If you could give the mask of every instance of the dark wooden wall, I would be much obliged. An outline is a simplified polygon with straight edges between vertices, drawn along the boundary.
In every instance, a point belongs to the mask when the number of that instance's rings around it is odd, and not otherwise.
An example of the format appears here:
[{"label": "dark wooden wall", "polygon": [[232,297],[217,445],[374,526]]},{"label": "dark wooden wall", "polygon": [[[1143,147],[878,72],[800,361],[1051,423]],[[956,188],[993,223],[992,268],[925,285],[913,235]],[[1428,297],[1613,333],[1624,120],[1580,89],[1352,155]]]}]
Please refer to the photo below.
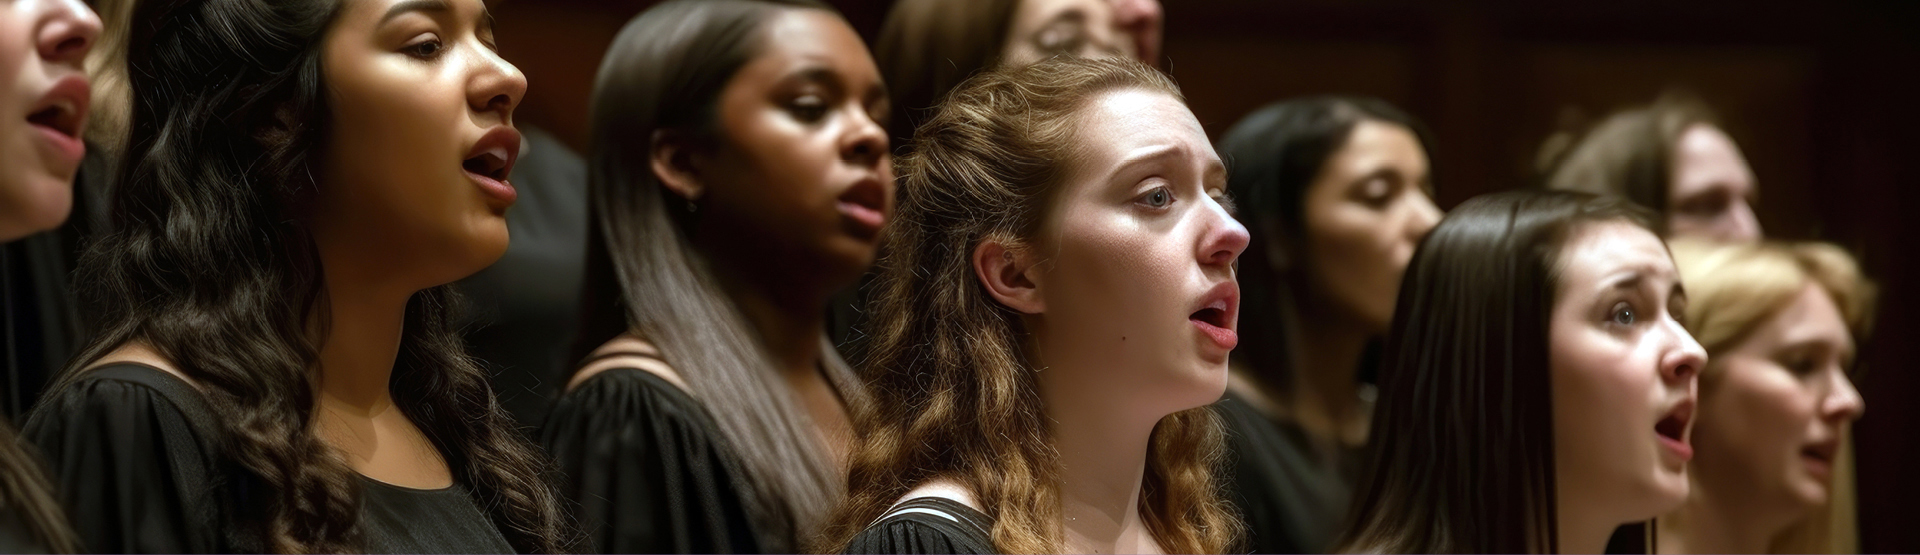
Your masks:
[{"label": "dark wooden wall", "polygon": [[[1862,387],[1870,409],[1857,427],[1863,548],[1871,552],[1920,552],[1920,402],[1920,377],[1909,362],[1920,358],[1920,308],[1915,243],[1920,241],[1920,206],[1912,189],[1920,185],[1920,79],[1920,2],[1691,0],[1684,2],[1641,0],[1165,0],[1167,67],[1184,88],[1196,115],[1216,137],[1245,113],[1275,99],[1308,94],[1364,94],[1385,98],[1424,119],[1436,131],[1436,170],[1441,206],[1526,183],[1537,144],[1570,115],[1597,117],[1617,107],[1648,102],[1667,86],[1686,86],[1714,105],[1756,169],[1762,192],[1760,219],[1772,237],[1835,240],[1855,252],[1884,287],[1877,332],[1860,357],[1869,370]],[[587,131],[586,101],[601,54],[621,25],[651,0],[505,0],[494,7],[504,50],[533,84],[519,121],[548,128],[579,149]],[[871,38],[891,0],[834,0],[862,34]]]}]

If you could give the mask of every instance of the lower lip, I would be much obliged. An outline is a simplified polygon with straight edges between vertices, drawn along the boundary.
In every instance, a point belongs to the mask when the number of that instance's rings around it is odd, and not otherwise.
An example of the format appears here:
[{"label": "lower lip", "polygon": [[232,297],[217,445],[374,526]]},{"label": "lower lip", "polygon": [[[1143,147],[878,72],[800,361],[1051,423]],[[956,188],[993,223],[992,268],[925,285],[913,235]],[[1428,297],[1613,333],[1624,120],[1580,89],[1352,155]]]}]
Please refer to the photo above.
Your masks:
[{"label": "lower lip", "polygon": [[84,156],[86,148],[84,142],[77,138],[66,134],[53,128],[35,124],[31,126],[39,131],[66,163],[77,165]]},{"label": "lower lip", "polygon": [[861,231],[868,235],[877,234],[885,222],[886,218],[884,214],[865,205],[844,201],[838,201],[836,206],[840,213]]},{"label": "lower lip", "polygon": [[462,170],[474,181],[484,193],[493,199],[506,206],[512,205],[517,199],[517,191],[509,182],[498,180],[467,170]]},{"label": "lower lip", "polygon": [[1693,448],[1686,443],[1666,436],[1659,436],[1660,443],[1668,450],[1676,455],[1683,462],[1690,461],[1694,454]]},{"label": "lower lip", "polygon": [[1199,320],[1190,320],[1199,331],[1206,335],[1219,347],[1226,350],[1230,350],[1236,347],[1238,342],[1237,333],[1233,330],[1221,327]]},{"label": "lower lip", "polygon": [[1831,475],[1831,462],[1806,455],[1802,455],[1802,459],[1809,474],[1813,475],[1815,478],[1823,481],[1829,479]]}]

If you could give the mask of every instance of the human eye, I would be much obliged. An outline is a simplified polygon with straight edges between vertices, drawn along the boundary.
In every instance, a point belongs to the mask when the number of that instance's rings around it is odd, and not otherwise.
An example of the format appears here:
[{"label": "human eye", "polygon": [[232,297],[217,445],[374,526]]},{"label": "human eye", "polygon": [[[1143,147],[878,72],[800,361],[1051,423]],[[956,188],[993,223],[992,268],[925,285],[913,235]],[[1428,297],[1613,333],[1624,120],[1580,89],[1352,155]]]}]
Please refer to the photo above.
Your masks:
[{"label": "human eye", "polygon": [[1135,199],[1135,203],[1155,210],[1163,210],[1171,206],[1175,200],[1173,193],[1167,186],[1160,186],[1143,194]]},{"label": "human eye", "polygon": [[1607,323],[1623,327],[1629,327],[1635,325],[1639,320],[1639,312],[1629,303],[1624,301],[1615,304],[1608,314]]},{"label": "human eye", "polygon": [[787,109],[797,120],[807,123],[816,123],[824,119],[829,111],[828,102],[821,94],[803,94],[788,102]]},{"label": "human eye", "polygon": [[437,36],[427,35],[402,47],[401,51],[410,56],[423,60],[431,60],[437,58],[445,49],[445,45]]}]

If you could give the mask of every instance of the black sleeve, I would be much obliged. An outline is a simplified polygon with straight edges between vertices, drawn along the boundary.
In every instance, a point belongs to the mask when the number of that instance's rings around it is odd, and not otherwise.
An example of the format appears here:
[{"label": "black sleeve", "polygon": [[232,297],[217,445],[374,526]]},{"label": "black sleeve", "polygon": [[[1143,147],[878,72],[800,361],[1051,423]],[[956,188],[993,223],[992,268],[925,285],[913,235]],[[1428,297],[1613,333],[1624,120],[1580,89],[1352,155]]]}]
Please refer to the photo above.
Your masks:
[{"label": "black sleeve", "polygon": [[995,553],[987,539],[971,535],[953,525],[934,520],[942,517],[927,515],[913,515],[906,517],[889,518],[866,529],[852,539],[844,550],[844,554],[873,555],[980,554]]},{"label": "black sleeve", "polygon": [[541,428],[541,443],[556,460],[565,476],[560,490],[570,501],[595,553],[751,553],[760,551],[740,493],[738,465],[703,406],[665,380],[639,369],[615,368],[594,377],[558,400]]},{"label": "black sleeve", "polygon": [[209,477],[218,465],[214,453],[179,407],[150,385],[133,381],[90,377],[61,390],[39,407],[22,432],[26,440],[37,446],[46,461],[52,483],[85,550],[98,553],[206,553],[226,550],[220,540],[223,526],[219,516],[217,486]]}]

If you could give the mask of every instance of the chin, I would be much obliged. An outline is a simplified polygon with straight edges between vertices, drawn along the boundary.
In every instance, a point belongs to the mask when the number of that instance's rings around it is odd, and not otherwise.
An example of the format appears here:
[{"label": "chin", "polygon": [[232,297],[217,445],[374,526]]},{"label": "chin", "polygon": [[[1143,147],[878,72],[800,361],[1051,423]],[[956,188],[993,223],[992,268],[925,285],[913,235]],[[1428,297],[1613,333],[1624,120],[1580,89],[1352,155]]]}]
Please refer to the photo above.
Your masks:
[{"label": "chin", "polygon": [[71,175],[65,180],[43,173],[33,172],[23,176],[15,176],[11,183],[0,181],[0,187],[17,188],[14,195],[0,195],[12,206],[0,215],[9,221],[3,227],[9,232],[16,232],[23,235],[35,233],[57,227],[67,219],[72,205]]}]

